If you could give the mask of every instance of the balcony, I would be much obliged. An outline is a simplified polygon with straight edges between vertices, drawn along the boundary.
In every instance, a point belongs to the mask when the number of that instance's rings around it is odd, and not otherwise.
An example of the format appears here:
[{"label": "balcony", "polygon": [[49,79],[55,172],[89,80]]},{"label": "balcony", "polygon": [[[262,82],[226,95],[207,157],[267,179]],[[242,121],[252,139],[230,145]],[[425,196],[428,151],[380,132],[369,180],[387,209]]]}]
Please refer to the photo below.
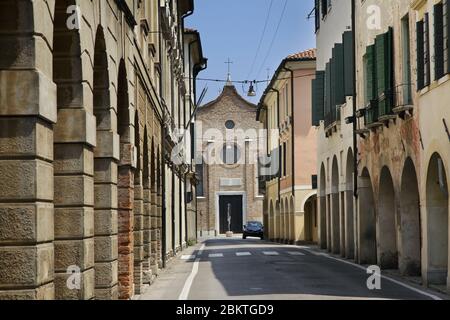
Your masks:
[{"label": "balcony", "polygon": [[331,110],[325,114],[324,125],[325,123],[325,129],[326,135],[327,137],[332,135],[332,133],[337,131],[337,125],[340,123],[341,119],[341,110],[342,106],[341,105],[337,105],[333,107],[335,108],[331,108]]},{"label": "balcony", "polygon": [[394,114],[400,115],[399,116],[404,119],[407,116],[411,116],[414,108],[412,96],[413,89],[413,85],[409,83],[405,84],[401,84],[396,86],[394,99],[394,106],[392,110]]},{"label": "balcony", "polygon": [[366,105],[364,117],[365,119],[365,125],[367,129],[375,129],[383,125],[384,124],[379,121],[379,104],[378,100],[371,100],[367,106]]}]

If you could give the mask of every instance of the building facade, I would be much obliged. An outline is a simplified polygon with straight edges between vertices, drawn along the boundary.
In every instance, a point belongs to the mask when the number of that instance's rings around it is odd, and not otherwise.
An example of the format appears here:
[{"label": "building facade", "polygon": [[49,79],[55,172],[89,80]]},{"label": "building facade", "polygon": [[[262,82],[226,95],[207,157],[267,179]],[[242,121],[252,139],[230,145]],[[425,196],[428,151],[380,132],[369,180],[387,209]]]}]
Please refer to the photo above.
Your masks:
[{"label": "building facade", "polygon": [[249,221],[263,221],[263,196],[259,194],[258,181],[258,165],[257,154],[260,142],[259,141],[261,124],[255,120],[256,112],[256,106],[241,97],[232,83],[228,82],[217,99],[201,107],[197,113],[196,124],[197,155],[196,160],[198,178],[200,182],[197,193],[198,231],[201,236],[225,234],[229,231],[240,234],[243,230],[243,225]]},{"label": "building facade", "polygon": [[[184,19],[194,10],[192,1],[58,1],[7,1],[0,2],[0,133],[0,177],[5,187],[0,192],[0,299],[130,299],[152,281],[171,253],[167,248],[173,245],[169,240],[172,234],[180,234],[179,239],[175,238],[181,245],[185,236],[183,220],[186,215],[182,194],[171,207],[167,205],[167,196],[184,191],[188,160],[174,165],[169,154],[176,141],[172,132],[182,123],[180,113],[189,118],[186,96],[192,96],[194,91],[186,89],[184,65]],[[172,228],[167,227],[166,218],[177,216],[183,217]],[[175,172],[175,184],[168,184],[166,176]],[[196,55],[202,54],[199,48],[191,48]]]},{"label": "building facade", "polygon": [[[448,49],[450,19],[448,1],[368,1],[327,1],[327,10],[323,10],[324,1],[316,1],[316,19],[318,52],[329,50],[330,42],[322,43],[321,31],[328,27],[336,29],[331,17],[336,12],[344,11],[347,17],[347,25],[356,27],[354,37],[354,92],[344,90],[346,102],[354,99],[354,110],[345,111],[345,105],[337,104],[338,130],[341,140],[341,156],[337,153],[331,158],[319,155],[318,166],[321,170],[319,175],[321,236],[322,247],[351,258],[362,264],[377,264],[383,269],[394,269],[406,276],[421,276],[425,285],[436,285],[449,288],[449,195],[448,188],[450,160],[448,153],[450,140],[448,123],[450,118],[448,88],[450,54]],[[325,130],[326,137],[328,97],[334,98],[339,82],[331,83],[331,92],[328,87],[326,69],[324,87],[320,86],[313,107],[319,131]],[[329,145],[320,133],[318,149],[327,150]],[[344,57],[344,84],[346,79],[346,61]],[[345,57],[345,33],[344,29],[343,44]],[[333,65],[329,70],[333,80]],[[326,172],[331,164],[331,175]]]},{"label": "building facade", "polygon": [[282,61],[259,103],[257,118],[263,124],[267,134],[267,148],[271,158],[273,171],[270,175],[263,177],[265,185],[265,212],[268,239],[287,243],[318,242],[318,230],[316,198],[317,194],[316,185],[316,131],[311,122],[311,87],[312,81],[315,77],[316,63],[316,50],[308,50],[303,52],[289,56]]}]

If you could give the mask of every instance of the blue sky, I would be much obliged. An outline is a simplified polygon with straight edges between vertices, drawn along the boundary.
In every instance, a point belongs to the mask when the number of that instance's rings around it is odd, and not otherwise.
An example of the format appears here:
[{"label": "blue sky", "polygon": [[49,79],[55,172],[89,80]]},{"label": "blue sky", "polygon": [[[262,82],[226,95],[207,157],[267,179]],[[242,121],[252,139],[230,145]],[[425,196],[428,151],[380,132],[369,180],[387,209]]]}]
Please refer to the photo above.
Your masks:
[{"label": "blue sky", "polygon": [[[199,78],[225,79],[227,72],[226,59],[230,58],[234,62],[231,66],[232,80],[266,80],[268,67],[271,77],[283,58],[290,54],[315,47],[314,26],[314,17],[308,20],[307,16],[314,6],[314,0],[195,0],[195,14],[187,19],[186,26],[199,30],[201,35],[204,54],[209,60],[207,69],[200,74]],[[215,98],[220,92],[223,87],[223,83],[208,82],[198,81],[198,93],[207,85],[208,93],[202,104]],[[273,1],[265,34],[257,59],[254,59],[263,30],[271,1]],[[259,84],[257,90],[257,97],[248,99],[256,104],[265,88],[265,84]],[[283,12],[285,7],[283,18],[279,27],[278,32],[271,50],[269,48]],[[243,94],[242,84],[235,84],[238,91]],[[253,72],[249,75],[254,60]]]}]

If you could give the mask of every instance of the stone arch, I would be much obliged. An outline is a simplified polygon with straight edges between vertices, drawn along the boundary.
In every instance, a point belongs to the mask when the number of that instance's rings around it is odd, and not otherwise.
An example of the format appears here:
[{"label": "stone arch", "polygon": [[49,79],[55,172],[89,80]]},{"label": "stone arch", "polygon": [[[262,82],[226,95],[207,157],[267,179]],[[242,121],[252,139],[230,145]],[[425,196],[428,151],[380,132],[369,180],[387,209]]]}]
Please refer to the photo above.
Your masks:
[{"label": "stone arch", "polygon": [[[82,63],[82,52],[80,34],[78,29],[68,30],[66,23],[68,16],[66,12],[68,6],[75,5],[75,1],[59,1],[55,2],[53,44],[53,79],[57,89],[57,122],[54,128],[54,177],[55,239],[54,243],[55,253],[55,299],[94,299],[95,293],[95,271],[95,258],[93,253],[95,245],[94,237],[95,233],[94,226],[94,160],[93,149],[97,142],[93,128],[96,128],[94,115],[86,108],[92,104],[93,98],[93,84],[83,80],[94,78],[90,76],[83,77],[83,73],[93,70],[83,70],[83,65],[91,65]],[[80,290],[68,290],[66,283],[68,277],[67,270],[72,265],[79,265],[82,279]]]},{"label": "stone arch", "polygon": [[354,224],[354,202],[353,204],[354,196],[354,159],[353,152],[350,147],[347,154],[346,165],[346,188],[344,197],[345,205],[344,203],[345,219],[344,223],[345,227],[345,232],[343,236],[345,237],[345,257],[349,259],[353,259],[355,252],[355,240],[354,235],[355,231]]},{"label": "stone arch", "polygon": [[319,179],[319,190],[318,192],[319,198],[318,202],[319,206],[319,219],[318,223],[319,227],[319,244],[322,250],[327,248],[327,209],[326,205],[327,201],[326,196],[326,180],[325,165],[322,163],[321,165]]},{"label": "stone arch", "polygon": [[357,231],[358,237],[357,241],[358,245],[358,250],[357,259],[360,264],[368,264],[373,265],[377,263],[376,222],[375,208],[372,181],[368,169],[364,168],[358,182],[358,226]]},{"label": "stone arch", "polygon": [[317,192],[312,192],[305,198],[302,209],[304,213],[304,240],[309,243],[314,242],[314,239],[317,238],[316,231],[317,219],[316,215],[317,207]]},{"label": "stone arch", "polygon": [[421,240],[420,196],[419,195],[419,189],[417,176],[414,164],[411,158],[407,158],[404,165],[401,181],[400,198],[399,249],[399,268],[402,274],[412,276],[419,276],[421,273],[421,249],[422,245]]},{"label": "stone arch", "polygon": [[448,276],[449,244],[448,215],[449,217],[449,191],[445,165],[439,153],[434,153],[430,159],[428,167],[426,184],[427,240],[427,261],[428,261],[426,278],[428,284],[445,284]]},{"label": "stone arch", "polygon": [[133,236],[134,222],[133,212],[134,204],[134,173],[133,162],[135,162],[135,150],[131,140],[130,104],[129,100],[128,79],[125,61],[121,60],[119,66],[118,78],[117,101],[118,131],[120,138],[120,161],[118,169],[118,194],[119,202],[118,207],[119,257],[119,299],[130,299],[134,291],[134,263],[134,234]]},{"label": "stone arch", "polygon": [[340,252],[340,206],[339,181],[339,168],[338,161],[336,156],[334,156],[332,164],[331,183],[331,235],[332,233],[331,242],[331,248],[333,253],[339,254]]},{"label": "stone arch", "polygon": [[96,36],[94,52],[93,102],[93,108],[97,126],[96,128],[97,143],[94,154],[94,203],[95,259],[95,295],[97,299],[118,299],[118,283],[117,274],[118,270],[117,233],[117,179],[116,174],[119,157],[119,148],[117,136],[117,128],[112,124],[116,122],[116,116],[111,105],[110,92],[110,85],[108,69],[108,60],[104,35],[102,27],[98,27]]},{"label": "stone arch", "polygon": [[378,199],[377,232],[378,262],[380,267],[384,269],[398,269],[398,254],[397,239],[396,216],[396,205],[395,198],[396,194],[391,174],[389,168],[385,166],[381,170],[379,186]]}]

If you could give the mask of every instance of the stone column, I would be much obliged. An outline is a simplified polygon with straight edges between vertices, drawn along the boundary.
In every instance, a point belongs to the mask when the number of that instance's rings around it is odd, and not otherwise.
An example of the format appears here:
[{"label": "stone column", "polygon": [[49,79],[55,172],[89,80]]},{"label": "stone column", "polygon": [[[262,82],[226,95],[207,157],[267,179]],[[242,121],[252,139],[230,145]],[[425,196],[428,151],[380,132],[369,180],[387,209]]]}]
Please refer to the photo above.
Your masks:
[{"label": "stone column", "polygon": [[150,284],[152,279],[152,274],[150,264],[151,266],[151,253],[152,255],[151,246],[151,191],[148,180],[144,189],[144,204],[143,227],[143,245],[144,257],[143,262],[144,276],[144,280],[143,280],[145,284]]},{"label": "stone column", "polygon": [[[0,190],[0,299],[54,299],[54,245],[53,169],[53,133],[52,124],[56,122],[56,88],[51,79],[51,70],[40,65],[39,61],[51,60],[51,54],[42,37],[44,25],[51,24],[51,18],[47,11],[43,14],[35,24],[36,30],[40,35],[32,34],[31,19],[24,15],[22,20],[12,11],[2,17],[0,29],[15,35],[10,37],[0,36],[0,47],[5,48],[0,53],[0,72],[0,175],[2,186]],[[14,1],[1,1],[0,6],[1,11],[17,9],[32,12],[32,3]],[[33,4],[40,9],[44,9],[45,3]],[[16,59],[20,52],[22,58]],[[18,30],[23,27],[30,30]],[[13,68],[17,70],[5,70]]]},{"label": "stone column", "polygon": [[[116,300],[118,296],[118,229],[117,204],[118,200],[117,195],[117,176],[119,153],[119,135],[108,132],[108,136],[114,136],[115,142],[106,144],[100,139],[97,141],[103,146],[97,146],[95,157],[95,213],[94,221],[95,239],[95,295],[96,299],[107,300]],[[102,152],[101,149],[107,148],[107,146],[111,148],[110,152]]]},{"label": "stone column", "polygon": [[159,269],[162,269],[163,265],[163,260],[162,262],[163,257],[162,250],[162,235],[163,237],[162,230],[162,195],[158,194],[157,197],[157,249],[157,260]]},{"label": "stone column", "polygon": [[[143,265],[145,257],[144,248],[144,230],[143,232],[145,220],[144,215],[145,208],[144,207],[144,194],[145,192],[143,188],[142,171],[138,170],[140,171],[136,171],[134,181],[135,181],[134,188],[134,229],[133,233],[134,237],[134,281],[135,287],[134,294],[141,294],[144,281],[144,272]],[[140,143],[137,140],[136,143]]]},{"label": "stone column", "polygon": [[133,233],[134,225],[134,216],[133,212],[134,200],[134,170],[132,164],[132,160],[134,156],[134,147],[130,144],[123,143],[121,147],[122,149],[121,153],[122,157],[119,168],[118,173],[119,178],[118,183],[118,224],[119,238],[119,299],[129,299],[132,297],[134,290],[134,237]]},{"label": "stone column", "polygon": [[159,257],[158,254],[159,250],[158,241],[158,202],[156,190],[151,191],[151,205],[150,210],[151,218],[150,216],[151,224],[151,251],[150,262],[151,270],[153,275],[158,275],[158,261]]}]

